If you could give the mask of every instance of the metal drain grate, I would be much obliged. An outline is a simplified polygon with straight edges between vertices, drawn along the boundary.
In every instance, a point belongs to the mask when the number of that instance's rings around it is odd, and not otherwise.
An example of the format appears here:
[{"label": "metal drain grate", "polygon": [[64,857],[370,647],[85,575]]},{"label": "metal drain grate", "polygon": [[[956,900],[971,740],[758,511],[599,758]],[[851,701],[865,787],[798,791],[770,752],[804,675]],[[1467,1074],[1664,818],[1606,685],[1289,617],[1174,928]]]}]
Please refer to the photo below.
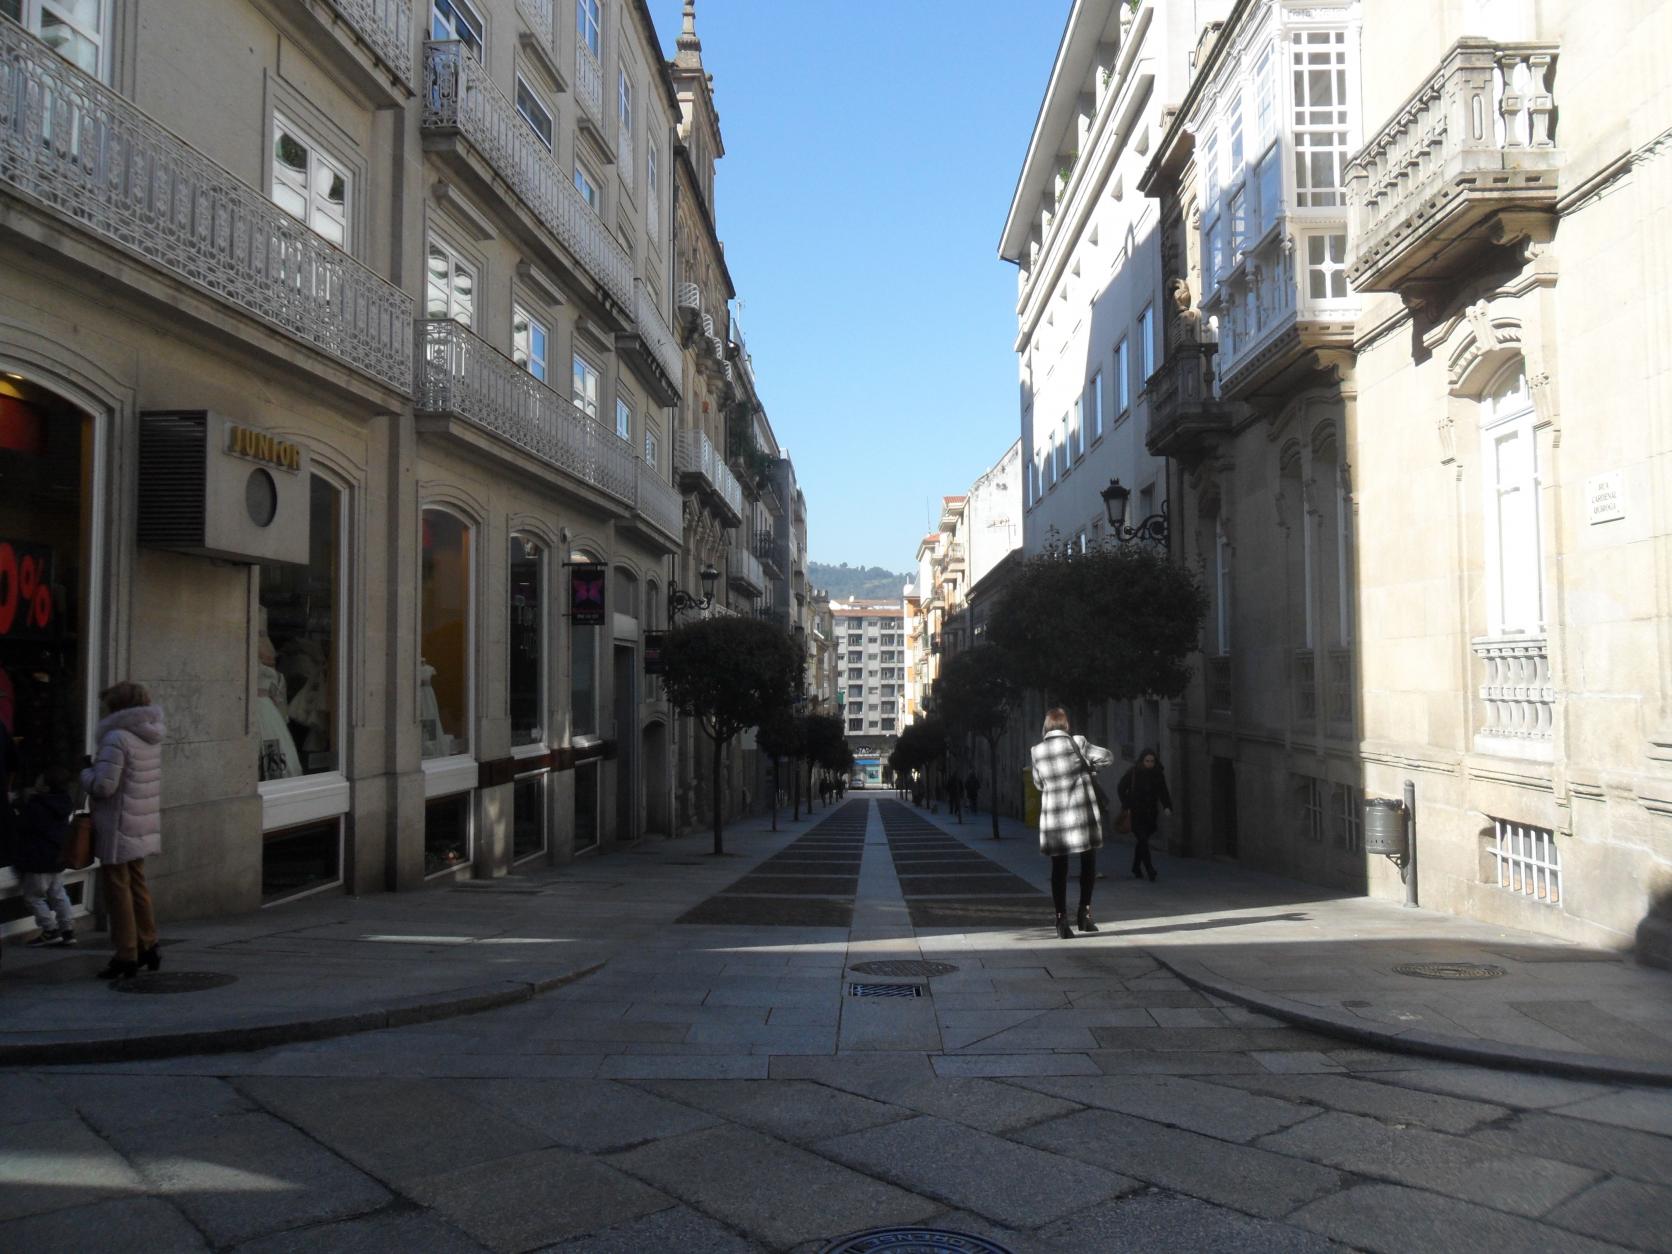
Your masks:
[{"label": "metal drain grate", "polygon": [[903,1227],[889,1227],[874,1229],[840,1238],[822,1247],[821,1254],[941,1254],[1010,1254],[1009,1249],[981,1237],[949,1230]]},{"label": "metal drain grate", "polygon": [[1494,965],[1468,962],[1405,963],[1392,968],[1396,973],[1420,978],[1448,980],[1470,980],[1496,978],[1507,974],[1506,969]]},{"label": "metal drain grate", "polygon": [[858,963],[851,966],[850,970],[857,974],[888,976],[938,976],[956,972],[958,967],[950,963],[919,960],[879,960]]},{"label": "metal drain grate", "polygon": [[879,997],[912,998],[922,996],[922,986],[917,984],[891,983],[867,983],[855,982],[849,984],[849,995],[856,997]]}]

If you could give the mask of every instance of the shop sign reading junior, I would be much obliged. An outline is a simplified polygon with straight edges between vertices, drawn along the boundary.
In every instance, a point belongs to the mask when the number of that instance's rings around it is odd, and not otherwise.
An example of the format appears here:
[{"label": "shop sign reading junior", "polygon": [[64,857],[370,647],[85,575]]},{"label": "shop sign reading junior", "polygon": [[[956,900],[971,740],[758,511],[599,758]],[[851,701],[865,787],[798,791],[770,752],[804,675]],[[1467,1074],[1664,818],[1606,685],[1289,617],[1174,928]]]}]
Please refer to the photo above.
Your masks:
[{"label": "shop sign reading junior", "polygon": [[20,541],[0,539],[0,640],[44,639],[52,634],[55,616],[52,589],[52,550],[47,547]]},{"label": "shop sign reading junior", "polygon": [[280,439],[268,433],[235,424],[228,424],[226,428],[227,450],[231,454],[278,468],[293,473],[300,473],[304,455],[301,445]]}]

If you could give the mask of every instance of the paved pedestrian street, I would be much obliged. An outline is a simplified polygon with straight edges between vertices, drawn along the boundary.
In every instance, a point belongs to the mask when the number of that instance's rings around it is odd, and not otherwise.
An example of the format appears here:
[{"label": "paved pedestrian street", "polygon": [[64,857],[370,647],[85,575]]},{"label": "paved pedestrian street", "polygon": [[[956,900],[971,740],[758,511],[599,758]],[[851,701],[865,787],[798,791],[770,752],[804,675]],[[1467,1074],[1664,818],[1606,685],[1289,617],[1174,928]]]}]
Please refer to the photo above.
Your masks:
[{"label": "paved pedestrian street", "polygon": [[[590,975],[499,1009],[251,1052],[13,1068],[0,1074],[0,1250],[127,1251],[649,1252],[819,1251],[841,1236],[888,1225],[956,1230],[1016,1251],[1278,1251],[1672,1251],[1672,1089],[1469,1064],[1328,1035],[1200,991],[1172,971],[1187,949],[1205,969],[1229,949],[1294,976],[1281,953],[1342,904],[1315,888],[1162,857],[1158,885],[1126,879],[1124,846],[1108,849],[1095,912],[1105,930],[1064,943],[1051,934],[1045,863],[1016,824],[995,844],[985,818],[961,826],[891,799],[861,796],[784,829],[733,831],[728,859],[699,858],[703,837],[643,845],[550,873],[585,892],[407,894],[414,941],[427,908],[461,928],[468,909],[517,927],[544,909],[550,934],[595,954]],[[1283,985],[1296,1004],[1323,1005],[1327,973],[1361,959],[1378,913],[1358,936],[1312,937],[1316,980]],[[1440,916],[1392,910],[1382,943],[1404,955],[1440,945]],[[1527,971],[1583,967],[1598,1006],[1637,972],[1629,963],[1541,961]],[[1645,1006],[1633,1026],[1643,1066],[1672,1053],[1664,1007]],[[9,1016],[25,1013],[28,982],[1,991]],[[302,937],[269,962],[312,960]],[[185,968],[195,941],[172,946]]]}]

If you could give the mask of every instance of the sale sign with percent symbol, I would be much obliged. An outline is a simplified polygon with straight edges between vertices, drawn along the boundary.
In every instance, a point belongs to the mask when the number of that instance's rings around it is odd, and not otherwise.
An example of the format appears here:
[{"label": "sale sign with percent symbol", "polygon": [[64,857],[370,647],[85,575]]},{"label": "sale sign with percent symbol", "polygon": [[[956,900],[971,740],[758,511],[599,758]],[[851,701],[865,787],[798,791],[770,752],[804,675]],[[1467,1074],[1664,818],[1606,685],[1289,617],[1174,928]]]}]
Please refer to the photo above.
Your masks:
[{"label": "sale sign with percent symbol", "polygon": [[0,539],[0,640],[23,640],[48,638],[55,633],[55,605],[52,590],[52,551],[49,547],[18,541]]}]

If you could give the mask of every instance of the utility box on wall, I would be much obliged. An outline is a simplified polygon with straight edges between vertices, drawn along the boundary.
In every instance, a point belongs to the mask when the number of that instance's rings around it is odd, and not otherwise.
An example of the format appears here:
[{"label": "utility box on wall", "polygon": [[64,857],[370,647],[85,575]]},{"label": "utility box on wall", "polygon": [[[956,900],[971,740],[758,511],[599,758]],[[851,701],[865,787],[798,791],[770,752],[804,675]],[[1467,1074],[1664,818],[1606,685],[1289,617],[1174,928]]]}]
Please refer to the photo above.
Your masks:
[{"label": "utility box on wall", "polygon": [[306,447],[208,411],[143,412],[140,416],[138,507],[138,540],[141,545],[236,562],[306,564],[309,558],[310,460]]}]

